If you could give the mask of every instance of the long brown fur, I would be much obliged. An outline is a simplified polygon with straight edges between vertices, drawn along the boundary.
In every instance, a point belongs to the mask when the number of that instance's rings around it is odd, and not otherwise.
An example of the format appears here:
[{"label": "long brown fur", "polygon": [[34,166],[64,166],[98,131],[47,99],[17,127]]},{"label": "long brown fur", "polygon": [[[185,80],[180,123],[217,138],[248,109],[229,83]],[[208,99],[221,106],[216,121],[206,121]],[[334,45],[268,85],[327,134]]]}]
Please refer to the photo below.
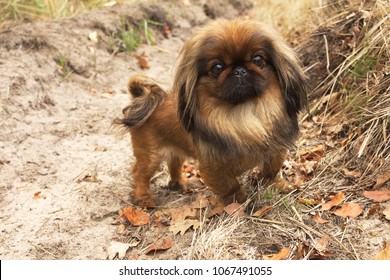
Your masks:
[{"label": "long brown fur", "polygon": [[[164,91],[154,80],[143,75],[135,75],[130,79],[128,87],[133,100],[131,104],[123,110],[125,118],[114,121],[129,128],[136,162],[133,168],[133,175],[135,186],[134,196],[139,206],[152,207],[156,205],[155,198],[149,187],[149,182],[163,160],[167,160],[171,178],[170,187],[177,189],[186,184],[181,175],[181,167],[186,157],[197,158],[204,183],[208,186],[227,203],[233,201],[244,202],[248,196],[239,184],[236,178],[250,168],[258,166],[261,177],[272,180],[280,170],[288,150],[294,144],[299,132],[297,114],[307,105],[306,90],[306,80],[298,60],[292,50],[267,26],[252,21],[236,19],[236,20],[216,20],[197,31],[184,45],[180,53],[172,91]],[[224,69],[216,75],[213,69],[217,63],[222,63]],[[261,62],[257,62],[258,56],[262,58]]]}]

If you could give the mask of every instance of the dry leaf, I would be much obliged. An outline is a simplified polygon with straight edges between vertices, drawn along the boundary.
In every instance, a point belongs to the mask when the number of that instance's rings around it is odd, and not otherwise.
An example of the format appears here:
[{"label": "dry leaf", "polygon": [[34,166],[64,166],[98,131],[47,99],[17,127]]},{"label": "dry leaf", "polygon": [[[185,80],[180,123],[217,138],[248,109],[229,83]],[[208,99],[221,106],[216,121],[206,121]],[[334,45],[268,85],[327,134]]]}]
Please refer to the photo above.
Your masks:
[{"label": "dry leaf", "polygon": [[310,175],[316,169],[318,165],[318,161],[312,160],[307,160],[300,164],[300,171],[306,175]]},{"label": "dry leaf", "polygon": [[234,216],[239,218],[245,216],[244,211],[241,206],[242,206],[241,204],[237,203],[232,203],[224,207],[224,211],[229,215],[234,215]]},{"label": "dry leaf", "polygon": [[209,206],[210,202],[207,198],[201,195],[197,195],[196,200],[191,203],[191,207],[195,209],[203,209]]},{"label": "dry leaf", "polygon": [[375,189],[379,188],[385,184],[390,178],[390,171],[387,171],[382,174],[381,174],[377,177],[375,181],[376,181],[375,186],[374,184],[373,189]]},{"label": "dry leaf", "polygon": [[305,255],[305,251],[306,247],[302,242],[300,242],[297,247],[297,251],[294,257],[294,260],[299,260],[303,259],[304,255]]},{"label": "dry leaf", "polygon": [[88,37],[92,42],[97,43],[98,43],[98,33],[95,31],[94,31],[90,33]]},{"label": "dry leaf", "polygon": [[316,243],[315,248],[317,251],[321,253],[325,251],[329,242],[330,238],[330,237],[326,235],[324,236]]},{"label": "dry leaf", "polygon": [[360,178],[362,176],[362,172],[358,171],[350,171],[346,168],[343,168],[342,170],[345,176],[350,177],[356,178]]},{"label": "dry leaf", "polygon": [[294,190],[300,187],[298,186],[300,185],[292,185],[291,183],[284,179],[280,177],[278,177],[274,180],[273,185],[273,186],[276,190],[277,189],[282,193],[289,193]]},{"label": "dry leaf", "polygon": [[145,252],[145,254],[150,254],[148,253],[154,252],[154,253],[158,251],[166,250],[170,249],[173,245],[173,241],[167,238],[164,238],[160,244],[153,243],[150,245],[148,247]]},{"label": "dry leaf", "polygon": [[200,223],[198,220],[188,219],[187,220],[179,221],[169,227],[169,231],[170,231],[175,235],[179,233],[183,236],[185,232],[192,227],[193,229],[197,229],[200,225]]},{"label": "dry leaf", "polygon": [[315,222],[320,224],[324,224],[329,222],[329,220],[324,219],[320,217],[318,213],[316,212],[314,216],[314,220]]},{"label": "dry leaf", "polygon": [[132,207],[128,207],[123,210],[123,214],[133,226],[140,226],[148,224],[150,220],[150,214],[141,210],[135,209]]},{"label": "dry leaf", "polygon": [[138,64],[141,69],[150,69],[149,61],[147,57],[143,54],[141,55],[137,55],[136,57],[138,61]]},{"label": "dry leaf", "polygon": [[134,247],[138,245],[139,242],[135,243],[130,243],[132,244],[127,243],[123,243],[115,241],[111,241],[107,249],[107,258],[111,260],[113,260],[117,255],[119,259],[123,259],[125,256],[127,251],[130,247]]},{"label": "dry leaf", "polygon": [[96,177],[96,175],[92,175],[88,174],[84,176],[84,177],[77,180],[77,183],[84,182],[91,182],[98,183],[102,182],[101,180]]},{"label": "dry leaf", "polygon": [[345,198],[344,194],[340,192],[336,194],[335,195],[329,202],[322,204],[321,210],[328,210],[335,206],[339,205]]},{"label": "dry leaf", "polygon": [[163,226],[169,226],[171,222],[171,215],[170,217],[169,213],[165,213],[160,211],[156,211],[153,215],[153,218],[158,228],[159,228]]},{"label": "dry leaf", "polygon": [[364,197],[371,199],[375,202],[381,202],[385,201],[390,200],[390,189],[386,189],[388,190],[374,191],[364,191],[363,194]]},{"label": "dry leaf", "polygon": [[171,31],[168,25],[166,24],[164,24],[163,27],[162,32],[165,38],[170,38],[171,36]]},{"label": "dry leaf", "polygon": [[377,260],[390,260],[390,244],[386,244],[385,248],[379,253],[376,255],[374,259]]},{"label": "dry leaf", "polygon": [[298,200],[301,204],[308,205],[316,205],[320,202],[316,199],[303,198],[299,198]]},{"label": "dry leaf", "polygon": [[356,203],[345,203],[341,208],[336,210],[334,213],[335,215],[340,216],[346,218],[355,218],[359,216],[363,211],[360,205]]},{"label": "dry leaf", "polygon": [[170,223],[176,223],[176,222],[185,220],[187,218],[196,218],[197,214],[197,210],[185,205],[179,208],[169,209],[168,211],[171,215],[172,222]]},{"label": "dry leaf", "polygon": [[212,217],[216,215],[221,215],[224,211],[224,206],[225,206],[223,202],[219,197],[215,196],[209,196],[208,199],[210,203],[211,208],[212,208],[206,215],[207,219],[208,218]]},{"label": "dry leaf", "polygon": [[389,203],[385,205],[385,208],[383,212],[381,213],[383,213],[385,218],[388,220],[390,220],[390,205]]},{"label": "dry leaf", "polygon": [[269,206],[263,207],[263,208],[259,210],[252,214],[254,215],[251,216],[256,217],[261,217],[270,212],[273,208],[272,204],[271,206]]},{"label": "dry leaf", "polygon": [[263,256],[263,260],[283,260],[287,259],[288,255],[290,254],[291,250],[290,248],[282,248],[277,254],[271,255],[265,255]]},{"label": "dry leaf", "polygon": [[34,193],[34,197],[32,198],[37,199],[40,197],[41,191],[36,192]]},{"label": "dry leaf", "polygon": [[315,146],[306,148],[298,151],[298,154],[301,159],[308,161],[319,161],[322,157],[325,151],[325,146],[324,144],[320,144]]}]

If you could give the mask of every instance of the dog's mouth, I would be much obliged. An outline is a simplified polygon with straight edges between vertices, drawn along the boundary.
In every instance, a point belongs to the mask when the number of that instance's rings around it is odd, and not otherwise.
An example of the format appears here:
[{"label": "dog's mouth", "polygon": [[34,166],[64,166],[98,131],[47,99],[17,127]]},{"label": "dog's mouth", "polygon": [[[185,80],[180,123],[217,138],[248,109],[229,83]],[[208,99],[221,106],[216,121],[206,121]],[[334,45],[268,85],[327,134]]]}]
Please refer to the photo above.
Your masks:
[{"label": "dog's mouth", "polygon": [[263,85],[256,79],[251,75],[247,77],[232,77],[226,81],[221,89],[220,98],[234,105],[236,105],[257,97],[261,95],[265,88],[265,85]]}]

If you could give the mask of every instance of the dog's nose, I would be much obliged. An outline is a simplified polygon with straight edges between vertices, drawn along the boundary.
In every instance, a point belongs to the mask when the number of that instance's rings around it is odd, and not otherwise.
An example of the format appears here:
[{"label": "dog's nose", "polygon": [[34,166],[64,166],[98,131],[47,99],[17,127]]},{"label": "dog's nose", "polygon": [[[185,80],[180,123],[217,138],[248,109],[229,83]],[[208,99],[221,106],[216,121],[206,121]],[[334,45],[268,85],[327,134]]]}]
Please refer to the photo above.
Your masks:
[{"label": "dog's nose", "polygon": [[240,66],[239,67],[235,67],[233,70],[234,75],[239,78],[242,77],[243,77],[247,74],[247,70],[244,68]]}]

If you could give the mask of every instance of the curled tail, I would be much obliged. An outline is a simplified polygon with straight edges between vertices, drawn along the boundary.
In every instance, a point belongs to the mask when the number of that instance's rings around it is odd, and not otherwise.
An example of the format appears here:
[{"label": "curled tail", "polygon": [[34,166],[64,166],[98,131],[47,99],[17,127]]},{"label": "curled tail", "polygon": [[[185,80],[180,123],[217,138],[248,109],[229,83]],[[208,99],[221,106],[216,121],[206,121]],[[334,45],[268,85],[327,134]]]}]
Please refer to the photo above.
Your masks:
[{"label": "curled tail", "polygon": [[128,90],[132,98],[131,104],[126,107],[122,110],[124,117],[115,119],[114,124],[122,125],[127,128],[135,127],[140,126],[150,117],[157,107],[163,100],[166,93],[157,83],[155,80],[143,74],[136,74],[131,77],[128,83]]}]

